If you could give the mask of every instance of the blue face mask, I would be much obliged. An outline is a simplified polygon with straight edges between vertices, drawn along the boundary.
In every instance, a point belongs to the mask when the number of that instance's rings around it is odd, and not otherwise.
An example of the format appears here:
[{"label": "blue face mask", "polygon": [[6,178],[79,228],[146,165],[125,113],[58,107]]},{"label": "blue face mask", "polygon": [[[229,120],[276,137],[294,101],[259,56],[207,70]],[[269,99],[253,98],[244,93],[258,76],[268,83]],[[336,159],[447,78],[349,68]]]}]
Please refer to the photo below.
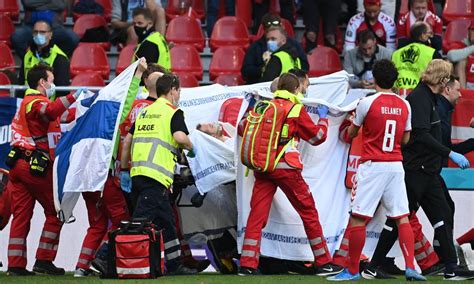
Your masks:
[{"label": "blue face mask", "polygon": [[46,35],[42,34],[37,34],[33,36],[33,40],[36,45],[38,46],[42,46],[46,44]]},{"label": "blue face mask", "polygon": [[273,40],[269,40],[268,42],[267,40],[267,49],[272,52],[274,52],[279,49],[278,45],[278,42]]}]

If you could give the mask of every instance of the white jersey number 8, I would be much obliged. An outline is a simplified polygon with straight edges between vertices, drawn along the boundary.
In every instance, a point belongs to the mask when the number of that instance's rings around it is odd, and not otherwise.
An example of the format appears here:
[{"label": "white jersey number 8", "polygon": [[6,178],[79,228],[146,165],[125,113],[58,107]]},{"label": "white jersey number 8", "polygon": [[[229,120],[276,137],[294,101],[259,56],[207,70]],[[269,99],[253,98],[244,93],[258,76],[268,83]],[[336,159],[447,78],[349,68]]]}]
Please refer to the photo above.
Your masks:
[{"label": "white jersey number 8", "polygon": [[396,121],[394,120],[387,120],[386,123],[384,136],[383,141],[382,150],[385,152],[392,152],[394,148],[395,139],[396,127]]}]

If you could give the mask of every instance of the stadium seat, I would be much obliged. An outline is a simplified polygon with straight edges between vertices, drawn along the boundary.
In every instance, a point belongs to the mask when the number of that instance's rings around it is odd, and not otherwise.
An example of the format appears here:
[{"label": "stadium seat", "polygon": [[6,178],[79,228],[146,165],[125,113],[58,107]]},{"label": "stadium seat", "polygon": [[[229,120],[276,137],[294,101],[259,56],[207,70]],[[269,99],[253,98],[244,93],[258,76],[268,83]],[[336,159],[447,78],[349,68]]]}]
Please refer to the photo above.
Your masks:
[{"label": "stadium seat", "polygon": [[[295,33],[292,24],[286,19],[282,18],[281,20],[283,24],[284,28],[287,33],[288,37],[295,38]],[[260,24],[257,34],[255,36],[251,36],[253,41],[255,41],[261,38],[264,34],[264,28],[262,24]]]},{"label": "stadium seat", "polygon": [[122,72],[131,64],[135,49],[136,45],[126,45],[120,52],[119,56],[117,60],[116,68],[115,69],[116,75],[118,75]]},{"label": "stadium seat", "polygon": [[181,15],[188,15],[188,16],[197,18],[201,20],[205,19],[205,14],[204,1],[202,0],[186,0],[191,2],[191,11],[187,10],[185,12],[183,8],[180,8],[180,2],[183,3],[187,2],[186,1],[180,0],[168,0],[167,6],[165,10],[166,18],[168,22],[177,17]]},{"label": "stadium seat", "polygon": [[220,75],[213,81],[216,83],[226,86],[235,86],[242,85],[245,83],[242,78],[241,75],[242,74],[222,74],[224,75]]},{"label": "stadium seat", "polygon": [[214,26],[212,34],[210,38],[210,46],[212,51],[214,51],[218,48],[224,46],[237,46],[241,47],[245,49],[249,46],[249,35],[247,27],[244,22],[240,19],[232,16],[227,16],[218,20]]},{"label": "stadium seat", "polygon": [[465,18],[463,19],[456,19],[450,22],[447,26],[445,34],[443,38],[443,51],[445,55],[450,50],[464,47],[463,40],[467,37],[468,33],[468,29],[470,25],[471,20]]},{"label": "stadium seat", "polygon": [[6,69],[10,70],[14,72],[15,70],[15,62],[12,53],[11,49],[5,44],[4,43],[0,43],[0,69]]},{"label": "stadium seat", "polygon": [[99,44],[93,43],[80,43],[73,53],[70,64],[70,68],[71,78],[83,72],[98,72],[102,77],[106,81],[109,77],[110,71],[110,67],[107,56],[105,51]]},{"label": "stadium seat", "polygon": [[71,86],[105,86],[105,84],[104,80],[101,76],[101,75],[95,72],[88,72],[86,73],[81,73],[74,77],[71,83]]},{"label": "stadium seat", "polygon": [[[10,79],[9,78],[5,73],[1,72],[0,73],[0,85],[10,85],[11,83]],[[0,90],[0,97],[10,96],[9,95],[9,91],[7,90]]]},{"label": "stadium seat", "polygon": [[14,26],[10,17],[6,15],[0,14],[0,43],[4,43],[10,46],[10,37],[11,35],[14,31]]},{"label": "stadium seat", "polygon": [[449,22],[454,20],[458,18],[469,18],[474,19],[474,1],[472,0],[446,0],[442,15],[445,22]]},{"label": "stadium seat", "polygon": [[245,54],[245,53],[241,48],[232,46],[227,46],[219,48],[215,51],[210,64],[209,70],[210,80],[214,80],[217,76],[225,74],[240,74],[240,72]]},{"label": "stadium seat", "polygon": [[[73,29],[74,33],[76,33],[81,40],[82,38],[88,29],[90,29],[100,27],[104,27],[108,31],[107,23],[105,19],[101,16],[96,14],[82,14],[77,20],[74,25]],[[108,42],[100,42],[99,44],[104,48],[109,51],[111,43],[107,41]]]},{"label": "stadium seat", "polygon": [[[452,117],[453,133],[452,137],[457,137],[464,136],[460,133],[455,133],[462,130],[463,126],[467,128],[472,117],[472,111],[474,108],[474,90],[460,89],[462,96],[458,101],[455,107]],[[466,158],[470,161],[471,167],[472,169],[474,166],[474,152],[469,152],[471,153],[466,154]],[[459,168],[459,167],[449,160],[449,167]],[[452,142],[457,143],[462,142],[462,140],[457,140],[453,139]]]},{"label": "stadium seat", "polygon": [[186,16],[178,16],[169,22],[166,32],[166,38],[167,42],[172,42],[175,44],[179,45],[183,44],[188,45],[194,45],[198,51],[202,52],[205,46],[205,38],[201,28],[200,21],[194,18]]},{"label": "stadium seat", "polygon": [[203,67],[201,62],[200,55],[194,47],[190,45],[183,45],[181,46],[176,46],[170,49],[171,61],[171,70],[174,72],[185,73],[189,73],[195,76],[197,80],[202,80],[203,74]]},{"label": "stadium seat", "polygon": [[341,62],[337,51],[331,48],[323,46],[318,46],[309,54],[307,58],[310,66],[309,75],[310,77],[321,76],[333,73],[342,70]]},{"label": "stadium seat", "polygon": [[253,1],[251,0],[238,0],[240,1],[236,1],[236,8],[235,6],[236,17],[240,18],[247,26],[249,29],[252,25],[252,7]]},{"label": "stadium seat", "polygon": [[18,3],[20,1],[16,0],[0,0],[0,14],[6,15],[13,19],[14,20],[18,20],[20,9]]},{"label": "stadium seat", "polygon": [[[343,49],[344,41],[344,36],[340,28],[336,26],[336,45],[335,47],[338,53],[342,53]],[[323,27],[322,25],[323,23],[321,22],[318,35],[317,41],[317,45],[320,46],[325,46],[324,37]],[[306,50],[306,39],[305,35],[303,35],[301,41],[301,45],[304,50]]]},{"label": "stadium seat", "polygon": [[226,122],[231,124],[235,126],[236,124],[237,126],[237,120],[238,116],[243,100],[242,98],[237,98],[233,97],[235,98],[230,98],[225,101],[222,105],[220,109],[218,121],[222,122]]},{"label": "stadium seat", "polygon": [[[101,5],[104,9],[104,13],[103,15],[104,19],[108,22],[110,22],[111,17],[112,5],[112,1],[110,0],[94,0],[97,4]],[[81,14],[73,12],[73,20],[75,21],[80,17],[86,14]],[[81,0],[75,0],[74,3],[74,5],[78,2]]]},{"label": "stadium seat", "polygon": [[199,86],[199,82],[194,75],[190,73],[178,72],[179,73],[175,73],[179,78],[180,82],[180,86],[183,87],[188,88],[193,87],[197,87]]}]

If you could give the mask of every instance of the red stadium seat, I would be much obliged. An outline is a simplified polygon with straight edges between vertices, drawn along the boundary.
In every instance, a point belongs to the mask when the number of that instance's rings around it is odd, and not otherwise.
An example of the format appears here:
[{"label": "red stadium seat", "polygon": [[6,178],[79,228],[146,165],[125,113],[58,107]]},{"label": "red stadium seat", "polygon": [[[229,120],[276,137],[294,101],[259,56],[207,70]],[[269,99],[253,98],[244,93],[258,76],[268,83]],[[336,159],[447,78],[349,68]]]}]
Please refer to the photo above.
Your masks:
[{"label": "red stadium seat", "polygon": [[220,47],[225,46],[237,46],[241,47],[245,49],[249,46],[249,35],[247,27],[244,22],[240,19],[232,16],[227,16],[218,20],[215,25],[210,39],[210,46],[212,51],[213,51]]},{"label": "red stadium seat", "polygon": [[194,45],[198,51],[202,52],[205,46],[205,38],[201,28],[200,22],[194,18],[186,16],[179,16],[170,21],[168,25],[166,33],[166,38],[168,42],[172,42],[178,45],[182,44],[189,45]]},{"label": "red stadium seat", "polygon": [[[104,27],[108,31],[107,23],[105,19],[101,16],[96,14],[82,14],[77,20],[74,25],[73,30],[78,36],[78,37],[82,39],[82,38],[86,32],[87,28],[88,29],[99,27]],[[110,48],[110,42],[106,41],[108,42],[100,42],[100,45],[106,49],[107,50],[111,49]]]},{"label": "red stadium seat", "polygon": [[100,74],[93,72],[88,72],[86,73],[81,73],[74,77],[71,83],[71,86],[105,86],[105,84],[104,80],[101,76]]},{"label": "red stadium seat", "polygon": [[[288,37],[295,38],[295,35],[293,27],[290,21],[286,20],[288,19],[281,18],[282,23],[284,28],[287,33]],[[260,24],[257,34],[254,37],[253,35],[253,40],[255,41],[261,38],[264,34],[264,28],[262,24]]]},{"label": "red stadium seat", "polygon": [[240,1],[236,1],[236,8],[235,6],[236,17],[240,18],[247,26],[249,29],[252,25],[252,7],[253,1],[251,0],[238,0]]},{"label": "red stadium seat", "polygon": [[199,18],[200,20],[204,20],[205,14],[204,1],[202,0],[187,0],[191,2],[191,11],[180,8],[180,2],[183,3],[182,0],[168,0],[168,2],[167,6],[165,10],[166,15],[166,19],[168,22],[178,16],[183,15],[187,15],[191,17]]},{"label": "red stadium seat", "polygon": [[0,43],[4,43],[10,46],[10,37],[11,35],[14,31],[14,26],[10,17],[6,15],[0,14]]},{"label": "red stadium seat", "polygon": [[[9,78],[5,73],[1,72],[0,73],[0,85],[10,85],[11,83],[10,79]],[[0,97],[10,96],[9,95],[9,91],[7,90],[0,90]]]},{"label": "red stadium seat", "polygon": [[19,16],[20,8],[19,10],[18,0],[0,0],[0,14],[6,15],[10,17],[14,20],[17,20]]},{"label": "red stadium seat", "polygon": [[14,72],[15,70],[15,62],[12,53],[11,49],[5,44],[4,43],[0,43],[0,69],[8,69]]},{"label": "red stadium seat", "polygon": [[[112,1],[110,0],[95,0],[96,3],[100,5],[104,8],[104,12],[103,16],[107,22],[110,22],[111,17],[112,5]],[[85,14],[73,13],[73,20],[75,21],[83,15],[87,15]],[[74,3],[74,5],[79,2],[79,0],[75,0]]]},{"label": "red stadium seat", "polygon": [[197,51],[193,46],[187,45],[183,45],[181,46],[176,46],[170,49],[171,61],[171,70],[174,72],[185,73],[189,73],[195,76],[197,80],[202,80],[203,74],[203,69],[199,53]]},{"label": "red stadium seat", "polygon": [[466,18],[461,19],[456,19],[450,22],[447,26],[445,34],[443,38],[443,52],[446,54],[449,50],[454,49],[463,48],[464,46],[463,40],[467,37],[468,33],[468,29],[470,25],[471,20]]},{"label": "red stadium seat", "polygon": [[110,72],[110,67],[107,56],[105,51],[99,44],[91,43],[80,43],[73,53],[70,64],[70,72],[72,77],[76,76],[82,72],[97,72],[106,80],[108,79]]},{"label": "red stadium seat", "polygon": [[237,86],[245,84],[241,76],[241,74],[222,74],[224,75],[220,75],[213,81],[216,83],[226,86]]},{"label": "red stadium seat", "polygon": [[321,76],[333,73],[342,70],[341,62],[337,51],[331,48],[323,46],[319,46],[313,50],[311,54],[307,56],[310,67],[309,74],[310,77]]},{"label": "red stadium seat", "polygon": [[215,51],[210,64],[209,70],[210,80],[214,80],[217,76],[225,74],[240,74],[240,72],[245,54],[245,53],[241,48],[232,46],[227,46],[219,48]]},{"label": "red stadium seat", "polygon": [[[344,41],[344,36],[340,28],[336,26],[336,45],[335,47],[338,53],[342,53],[343,49]],[[317,45],[320,46],[325,46],[324,37],[323,27],[322,25],[323,23],[321,22],[318,35],[317,41]],[[306,50],[306,38],[304,34],[301,40],[301,45],[304,50]]]},{"label": "red stadium seat", "polygon": [[454,20],[458,18],[469,18],[474,19],[474,1],[472,0],[446,0],[442,15],[445,22],[449,22]]},{"label": "red stadium seat", "polygon": [[119,56],[117,60],[116,69],[115,68],[116,75],[118,75],[122,72],[131,64],[134,54],[136,45],[126,45],[120,52]]},{"label": "red stadium seat", "polygon": [[225,101],[222,105],[220,109],[218,121],[222,122],[226,122],[236,126],[237,124],[238,115],[242,104],[243,100],[242,98],[237,98],[233,97],[235,98],[230,98]]},{"label": "red stadium seat", "polygon": [[[463,136],[457,132],[462,131],[462,127],[468,128],[470,121],[472,117],[472,111],[474,108],[474,90],[461,89],[462,97],[458,101],[455,107],[452,117],[453,137],[458,137]],[[466,156],[470,162],[471,168],[474,167],[474,152],[469,152]],[[449,161],[449,167],[457,168],[457,166],[451,161]],[[452,143],[458,143],[463,141],[458,139],[453,139]]]},{"label": "red stadium seat", "polygon": [[183,73],[180,72],[175,74],[179,77],[180,82],[180,86],[183,87],[188,88],[193,87],[197,87],[199,86],[199,82],[193,74],[187,73]]}]

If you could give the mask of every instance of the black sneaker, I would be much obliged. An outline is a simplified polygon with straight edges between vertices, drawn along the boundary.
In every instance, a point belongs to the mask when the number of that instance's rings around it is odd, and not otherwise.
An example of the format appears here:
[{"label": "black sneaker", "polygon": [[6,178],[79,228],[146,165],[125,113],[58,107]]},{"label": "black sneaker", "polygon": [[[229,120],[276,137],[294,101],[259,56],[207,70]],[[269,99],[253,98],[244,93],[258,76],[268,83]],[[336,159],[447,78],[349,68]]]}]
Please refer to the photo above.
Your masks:
[{"label": "black sneaker", "polygon": [[63,268],[59,268],[54,265],[52,261],[38,260],[37,259],[33,267],[33,271],[37,272],[38,273],[44,273],[52,275],[63,275],[65,274],[65,270]]},{"label": "black sneaker", "polygon": [[444,276],[444,280],[451,280],[460,281],[465,280],[474,279],[474,271],[460,269],[458,268],[451,272],[446,272],[445,270]]},{"label": "black sneaker", "polygon": [[198,273],[198,271],[197,270],[193,268],[189,268],[181,264],[180,264],[176,270],[168,272],[167,275],[193,275]]},{"label": "black sneaker", "polygon": [[392,276],[387,273],[381,269],[379,268],[375,268],[368,266],[362,271],[362,273],[361,274],[364,279],[370,279],[368,280],[377,279],[394,279],[396,278]]},{"label": "black sneaker", "polygon": [[342,266],[336,265],[329,263],[319,267],[316,267],[315,275],[320,276],[330,276],[335,275],[343,271],[344,269]]},{"label": "black sneaker", "polygon": [[34,272],[26,270],[25,268],[20,268],[14,267],[12,268],[8,268],[7,275],[10,276],[34,276],[35,274]]},{"label": "black sneaker", "polygon": [[239,267],[238,274],[240,276],[258,275],[261,275],[261,273],[256,269],[249,268],[245,267]]},{"label": "black sneaker", "polygon": [[91,266],[98,271],[101,275],[105,275],[106,273],[107,264],[105,260],[103,260],[100,258],[96,258],[91,261]]},{"label": "black sneaker", "polygon": [[403,270],[402,270],[395,265],[395,263],[387,263],[389,264],[381,265],[382,266],[378,267],[387,273],[391,275],[405,275],[405,271]]},{"label": "black sneaker", "polygon": [[439,262],[424,270],[422,270],[422,275],[427,276],[438,275],[436,274],[443,273],[445,269],[445,268],[444,264],[443,264]]}]

